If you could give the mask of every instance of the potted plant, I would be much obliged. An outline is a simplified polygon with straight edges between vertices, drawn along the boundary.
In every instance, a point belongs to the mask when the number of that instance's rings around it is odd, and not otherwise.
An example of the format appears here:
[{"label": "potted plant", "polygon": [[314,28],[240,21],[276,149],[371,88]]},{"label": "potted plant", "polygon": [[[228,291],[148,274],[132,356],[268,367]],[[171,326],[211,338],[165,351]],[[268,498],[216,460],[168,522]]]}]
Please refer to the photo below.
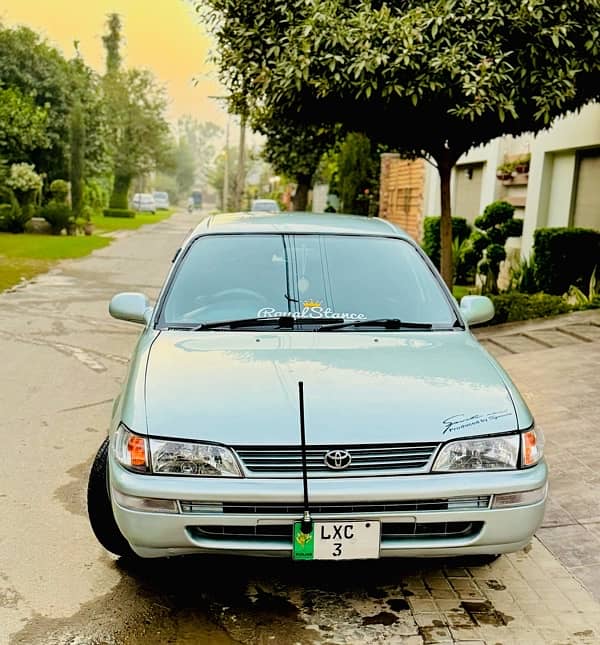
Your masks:
[{"label": "potted plant", "polygon": [[528,173],[529,169],[531,155],[529,153],[522,155],[518,158],[516,162],[515,167],[516,172],[526,174],[524,173]]},{"label": "potted plant", "polygon": [[514,162],[506,162],[498,166],[496,175],[499,180],[503,181],[507,181],[512,179],[515,170],[515,166]]}]

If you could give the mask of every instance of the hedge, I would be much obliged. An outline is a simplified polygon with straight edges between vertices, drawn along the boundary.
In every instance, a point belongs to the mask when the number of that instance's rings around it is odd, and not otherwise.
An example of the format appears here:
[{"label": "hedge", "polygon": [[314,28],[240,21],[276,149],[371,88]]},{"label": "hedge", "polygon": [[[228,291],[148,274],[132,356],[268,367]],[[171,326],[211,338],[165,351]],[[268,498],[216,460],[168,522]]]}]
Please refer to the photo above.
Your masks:
[{"label": "hedge", "polygon": [[489,295],[495,306],[495,316],[489,324],[495,324],[539,318],[548,317],[569,312],[573,309],[563,297],[544,293],[528,294],[516,292],[510,292],[497,295]]},{"label": "hedge", "polygon": [[596,265],[600,273],[600,232],[589,229],[577,228],[539,228],[534,233],[534,255],[535,261],[534,274],[536,283],[539,289],[550,294],[564,294],[572,284],[578,287],[583,291],[587,293],[590,277]]},{"label": "hedge", "polygon": [[102,210],[105,217],[135,218],[135,211],[128,209],[109,208]]},{"label": "hedge", "polygon": [[[439,270],[440,264],[441,247],[440,242],[440,216],[430,216],[424,218],[423,238],[422,247],[425,252],[436,266]],[[465,218],[459,217],[452,217],[452,236],[453,240],[458,237],[460,242],[468,238],[471,231],[471,227]]]}]

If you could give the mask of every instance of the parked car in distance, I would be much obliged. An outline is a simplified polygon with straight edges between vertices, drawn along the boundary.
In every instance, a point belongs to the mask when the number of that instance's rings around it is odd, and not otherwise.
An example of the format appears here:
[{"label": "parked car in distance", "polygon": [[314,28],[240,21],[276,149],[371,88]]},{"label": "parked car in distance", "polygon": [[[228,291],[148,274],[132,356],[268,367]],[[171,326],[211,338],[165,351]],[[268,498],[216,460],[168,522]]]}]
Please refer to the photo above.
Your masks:
[{"label": "parked car in distance", "polygon": [[167,192],[155,191],[153,194],[154,201],[155,203],[156,209],[161,210],[168,210],[170,206],[169,196]]},{"label": "parked car in distance", "polygon": [[132,203],[134,210],[140,212],[146,212],[155,213],[157,207],[153,195],[148,193],[136,193],[133,198]]},{"label": "parked car in distance", "polygon": [[194,553],[278,556],[300,560],[481,555],[491,557],[525,547],[542,521],[547,495],[547,469],[543,455],[543,435],[509,376],[478,342],[468,327],[494,317],[493,303],[484,296],[464,296],[459,306],[420,247],[405,233],[383,219],[340,215],[241,213],[206,217],[181,246],[154,307],[141,292],[114,295],[109,308],[112,317],[143,325],[120,396],[115,403],[109,431],[94,460],[88,484],[88,514],[98,540],[112,553],[152,558]]},{"label": "parked car in distance", "polygon": [[266,199],[256,199],[251,201],[251,212],[280,212],[280,208],[276,200]]}]

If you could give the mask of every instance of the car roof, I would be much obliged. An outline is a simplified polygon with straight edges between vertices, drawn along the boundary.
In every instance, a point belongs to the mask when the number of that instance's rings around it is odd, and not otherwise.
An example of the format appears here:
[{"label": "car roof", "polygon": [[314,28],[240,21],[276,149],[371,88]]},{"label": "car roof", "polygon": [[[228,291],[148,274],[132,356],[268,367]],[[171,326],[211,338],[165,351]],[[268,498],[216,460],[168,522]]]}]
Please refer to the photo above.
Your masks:
[{"label": "car roof", "polygon": [[189,240],[201,235],[214,234],[251,233],[319,233],[376,236],[391,236],[411,240],[409,235],[391,223],[380,218],[341,214],[288,212],[278,213],[256,212],[240,212],[238,213],[218,214],[207,217],[190,233]]}]

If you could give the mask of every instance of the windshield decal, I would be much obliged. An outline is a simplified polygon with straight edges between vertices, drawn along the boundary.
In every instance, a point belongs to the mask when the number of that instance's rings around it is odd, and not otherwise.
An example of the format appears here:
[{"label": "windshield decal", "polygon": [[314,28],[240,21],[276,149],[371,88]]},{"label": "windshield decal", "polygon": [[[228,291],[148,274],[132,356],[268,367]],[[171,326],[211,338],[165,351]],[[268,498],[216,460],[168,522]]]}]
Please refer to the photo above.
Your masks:
[{"label": "windshield decal", "polygon": [[302,310],[295,312],[290,312],[276,311],[275,308],[268,307],[258,310],[257,317],[270,317],[277,318],[281,317],[326,319],[355,320],[366,320],[367,316],[363,313],[355,312],[337,312],[328,307],[323,307],[321,302],[313,300],[305,300],[303,304]]},{"label": "windshield decal", "polygon": [[464,414],[460,414],[452,416],[442,421],[443,427],[443,434],[450,432],[462,430],[467,428],[499,419],[507,416],[511,416],[512,412],[506,409],[501,411],[486,413],[488,414],[476,414],[468,417]]}]

